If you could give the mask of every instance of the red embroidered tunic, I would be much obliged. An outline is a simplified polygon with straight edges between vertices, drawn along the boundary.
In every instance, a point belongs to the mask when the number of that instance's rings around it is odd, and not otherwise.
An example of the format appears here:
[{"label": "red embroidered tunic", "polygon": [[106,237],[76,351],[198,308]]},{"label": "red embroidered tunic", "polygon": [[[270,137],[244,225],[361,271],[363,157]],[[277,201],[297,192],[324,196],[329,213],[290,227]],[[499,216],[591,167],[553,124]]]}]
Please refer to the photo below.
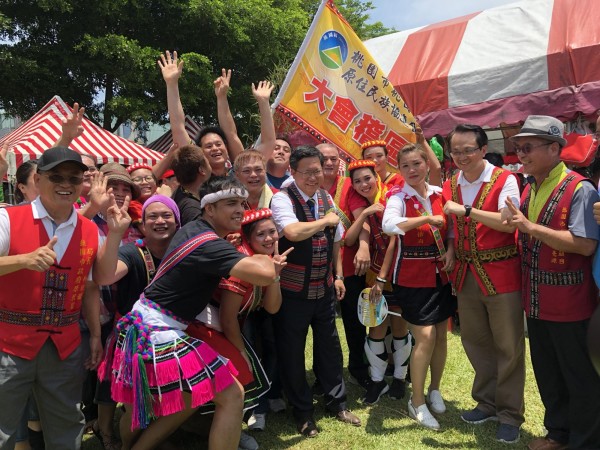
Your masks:
[{"label": "red embroidered tunic", "polygon": [[[584,320],[590,318],[598,304],[598,290],[593,280],[592,269],[593,256],[586,256],[573,253],[559,252],[526,234],[519,233],[519,243],[522,254],[522,298],[527,317],[558,322],[568,322]],[[570,172],[568,176],[556,186],[539,215],[537,223],[544,225],[556,230],[568,230],[568,221],[571,203],[576,187],[584,178],[575,172]],[[527,185],[521,199],[521,210],[527,216],[531,190],[531,185]]]},{"label": "red embroidered tunic", "polygon": [[[430,225],[423,225],[406,233],[401,237],[401,253],[394,276],[394,283],[405,287],[436,287],[436,266],[444,283],[448,283],[448,277],[440,268],[444,266],[439,259],[440,253],[435,241]],[[419,206],[420,202],[413,196],[405,196],[404,200],[406,218],[420,217]],[[432,193],[429,198],[432,208],[432,214],[444,216],[442,197],[441,193]],[[438,228],[444,242],[447,234],[447,226],[445,222],[443,227]]]},{"label": "red embroidered tunic", "polygon": [[[467,270],[471,270],[485,296],[511,292],[521,291],[521,278],[520,259],[517,251],[515,234],[497,231],[469,218],[457,217],[454,222],[455,248],[457,263],[452,276],[455,281],[455,287],[457,291],[461,291]],[[503,169],[495,168],[490,181],[483,183],[473,203],[474,208],[490,211],[497,211],[499,197],[506,180],[511,173]],[[458,174],[454,174],[452,178],[444,183],[443,191],[444,201],[451,200],[463,205],[460,187],[457,182]]]},{"label": "red embroidered tunic", "polygon": [[[81,340],[78,321],[80,316],[81,304],[87,278],[98,249],[98,231],[95,225],[87,219],[78,215],[76,227],[65,253],[59,265],[55,263],[47,272],[38,272],[24,269],[2,276],[2,289],[0,289],[0,350],[28,360],[34,359],[46,340],[50,337],[57,348],[60,358],[64,359],[75,350]],[[8,255],[27,254],[48,243],[50,239],[40,218],[34,221],[31,204],[6,209],[10,220],[10,233],[11,239]]]}]

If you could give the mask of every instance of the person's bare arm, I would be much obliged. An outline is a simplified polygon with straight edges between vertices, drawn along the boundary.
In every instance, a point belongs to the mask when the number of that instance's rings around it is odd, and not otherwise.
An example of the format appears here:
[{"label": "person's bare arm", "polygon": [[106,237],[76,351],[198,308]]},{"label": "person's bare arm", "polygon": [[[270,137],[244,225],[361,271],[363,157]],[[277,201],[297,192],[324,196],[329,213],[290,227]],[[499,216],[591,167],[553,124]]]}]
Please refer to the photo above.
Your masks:
[{"label": "person's bare arm", "polygon": [[385,207],[380,203],[378,202],[366,208],[358,208],[352,212],[355,219],[350,228],[346,232],[345,237],[345,241],[348,246],[354,245],[360,237],[364,230],[368,233],[370,233],[370,228],[367,222],[369,216],[376,213],[383,213]]},{"label": "person's bare arm", "polygon": [[235,122],[231,113],[227,97],[229,91],[231,78],[231,69],[227,70],[223,68],[221,76],[214,81],[214,87],[217,100],[217,112],[219,125],[226,136],[229,159],[233,162],[238,155],[244,150],[244,146],[238,136]]},{"label": "person's bare arm", "polygon": [[82,298],[82,311],[90,333],[90,356],[84,364],[88,370],[92,370],[96,368],[101,361],[103,352],[101,340],[100,307],[100,291],[98,285],[93,282],[88,280],[86,283],[84,294]]},{"label": "person's bare arm", "polygon": [[417,144],[421,145],[426,152],[428,157],[429,167],[430,170],[429,175],[429,184],[441,187],[442,183],[441,168],[441,163],[437,158],[434,152],[425,138],[422,129],[417,125],[416,137],[417,135]]},{"label": "person's bare arm", "polygon": [[266,286],[274,282],[276,277],[276,274],[273,262],[267,255],[253,255],[242,259],[236,263],[230,272],[230,276],[235,277],[258,286]]},{"label": "person's bare arm", "polygon": [[543,225],[532,222],[526,218],[522,212],[516,207],[510,199],[506,199],[507,208],[513,215],[506,220],[518,228],[520,232],[525,233],[549,246],[555,250],[570,253],[580,254],[585,256],[589,256],[593,255],[596,249],[598,240],[575,236],[568,230],[554,230]]},{"label": "person's bare arm", "polygon": [[[387,248],[381,268],[378,274],[378,278],[386,280],[387,274],[388,274],[393,261],[393,257],[395,253],[395,249],[397,241],[397,236],[391,236],[389,244]],[[381,297],[385,283],[377,280],[374,284],[371,290],[370,294],[370,298],[372,302],[377,302]]]},{"label": "person's bare arm", "polygon": [[40,272],[44,272],[50,268],[54,263],[56,256],[54,249],[54,246],[57,241],[57,237],[53,237],[46,245],[42,246],[30,253],[19,255],[10,255],[0,257],[0,276],[5,275],[24,269]]},{"label": "person's bare arm", "polygon": [[260,81],[256,87],[252,83],[252,93],[258,104],[261,124],[261,141],[256,149],[262,153],[266,161],[270,158],[273,152],[275,145],[276,136],[272,112],[270,106],[270,97],[274,87],[272,83],[268,81]]},{"label": "person's bare arm", "polygon": [[[514,226],[507,224],[501,212],[490,211],[482,210],[472,207],[471,212],[469,217],[476,221],[481,223],[497,231],[509,233],[513,233],[515,230]],[[458,217],[464,216],[466,212],[465,206],[449,200],[444,206],[444,213],[448,215],[452,214]]]},{"label": "person's bare arm", "polygon": [[181,147],[190,143],[190,137],[185,128],[185,115],[180,98],[178,82],[182,74],[184,64],[183,60],[178,60],[178,56],[175,50],[172,55],[168,50],[165,54],[161,54],[158,64],[161,70],[167,89],[167,99],[169,118],[173,141]]},{"label": "person's bare arm", "polygon": [[62,119],[62,132],[60,137],[53,147],[69,147],[73,140],[82,135],[84,131],[83,121],[85,110],[84,106],[80,108],[78,103],[74,103],[72,112],[66,119]]},{"label": "person's bare arm", "polygon": [[[118,269],[118,251],[123,235],[131,223],[131,219],[127,212],[129,205],[129,198],[127,196],[121,209],[117,207],[114,197],[111,192],[110,197],[110,205],[107,211],[107,215],[106,219],[109,230],[107,236],[106,242],[99,248],[94,265],[93,272],[93,278],[96,283],[100,285],[108,285],[113,283],[124,276],[126,272],[122,274],[123,268]],[[120,274],[120,278],[115,278]]]}]

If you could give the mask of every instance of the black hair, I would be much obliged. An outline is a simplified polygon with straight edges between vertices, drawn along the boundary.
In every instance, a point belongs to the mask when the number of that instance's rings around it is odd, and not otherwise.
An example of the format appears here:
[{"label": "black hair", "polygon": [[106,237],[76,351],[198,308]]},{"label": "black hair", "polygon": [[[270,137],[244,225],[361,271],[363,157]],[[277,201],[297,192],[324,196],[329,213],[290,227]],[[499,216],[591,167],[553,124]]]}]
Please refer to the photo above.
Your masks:
[{"label": "black hair", "polygon": [[294,148],[289,139],[286,135],[277,135],[276,138],[276,140],[282,140],[286,142],[290,148],[290,153],[293,153],[294,149]]},{"label": "black hair", "polygon": [[504,159],[502,155],[498,153],[493,152],[489,152],[484,155],[484,159],[485,159],[495,166],[498,167],[502,167],[504,164]]},{"label": "black hair", "polygon": [[483,128],[477,125],[467,124],[459,124],[452,130],[448,137],[447,141],[451,146],[452,139],[455,133],[474,133],[476,137],[476,141],[479,149],[483,147],[488,144],[488,138],[486,133]]},{"label": "black hair", "polygon": [[293,170],[297,170],[298,166],[300,160],[311,157],[317,157],[319,160],[321,166],[323,166],[324,159],[322,153],[315,147],[306,145],[297,147],[291,154],[290,159],[290,166]]},{"label": "black hair", "polygon": [[221,191],[226,190],[238,189],[243,192],[247,192],[246,188],[243,185],[238,179],[233,177],[219,176],[213,176],[203,184],[200,189],[200,199],[209,194],[214,193]]},{"label": "black hair", "polygon": [[244,237],[248,242],[250,241],[250,237],[252,234],[257,225],[261,223],[266,220],[271,220],[274,224],[274,220],[272,216],[271,217],[267,217],[259,220],[254,221],[242,226],[241,230]]},{"label": "black hair", "polygon": [[29,160],[20,165],[16,172],[16,186],[14,195],[16,204],[21,203],[26,200],[25,199],[23,194],[17,185],[22,184],[26,184],[32,172],[36,171],[37,167],[37,161],[33,160]]},{"label": "black hair", "polygon": [[220,127],[216,126],[206,126],[201,129],[198,134],[194,140],[196,144],[201,147],[201,142],[202,138],[208,134],[213,133],[219,135],[223,141],[226,147],[228,147],[227,139],[224,132]]}]

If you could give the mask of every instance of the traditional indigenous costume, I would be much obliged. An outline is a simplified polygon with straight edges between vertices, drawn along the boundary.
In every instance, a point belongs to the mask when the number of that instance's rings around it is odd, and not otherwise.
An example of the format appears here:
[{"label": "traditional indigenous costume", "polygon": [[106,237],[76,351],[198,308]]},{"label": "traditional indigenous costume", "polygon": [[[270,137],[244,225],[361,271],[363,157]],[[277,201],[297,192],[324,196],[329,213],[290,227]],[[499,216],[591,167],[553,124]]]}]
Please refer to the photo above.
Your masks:
[{"label": "traditional indigenous costume", "polygon": [[385,232],[398,234],[401,244],[396,256],[393,269],[394,298],[402,309],[402,316],[410,323],[416,325],[431,325],[442,322],[452,315],[456,309],[456,301],[453,297],[447,274],[440,269],[443,265],[439,259],[445,252],[445,243],[447,228],[446,222],[442,227],[434,227],[426,224],[405,233],[397,228],[396,224],[404,218],[419,217],[426,215],[443,215],[442,189],[436,186],[427,185],[427,197],[423,198],[406,183],[402,189],[391,196],[388,200],[383,222]]},{"label": "traditional indigenous costume", "polygon": [[[147,427],[152,419],[185,410],[183,392],[191,393],[191,407],[195,408],[212,400],[216,394],[231,385],[238,372],[230,361],[222,356],[206,343],[187,334],[186,328],[207,305],[221,278],[229,275],[230,270],[246,256],[238,252],[226,241],[218,237],[208,222],[199,220],[187,224],[176,233],[152,281],[130,313],[121,318],[117,326],[119,333],[112,363],[113,376],[112,395],[115,401],[133,404],[132,429]],[[233,189],[205,195],[201,206],[225,198],[246,197],[245,191]],[[198,293],[198,286],[202,287],[204,295]]]},{"label": "traditional indigenous costume", "polygon": [[[243,297],[238,316],[240,330],[242,330],[245,319],[252,312],[261,307],[266,287],[256,286],[234,277],[221,278],[218,289],[214,293],[213,298],[204,310],[188,328],[187,333],[206,342],[219,353],[230,360],[238,371],[237,379],[243,385],[245,394],[244,409],[250,409],[256,406],[260,397],[268,392],[270,386],[270,382],[255,351],[242,333],[247,355],[252,365],[251,370],[239,350],[229,341],[223,332],[219,316],[219,309],[222,291],[230,291]],[[263,219],[270,218],[272,214],[270,210],[265,208],[257,211],[251,210],[245,212],[242,226]],[[252,256],[254,252],[242,233],[242,244],[236,249],[241,253],[248,256]],[[200,408],[201,413],[214,412],[214,404],[208,403]]]},{"label": "traditional indigenous costume", "polygon": [[[383,213],[376,213],[368,216],[367,221],[370,227],[369,247],[371,254],[371,264],[366,277],[367,286],[374,285],[384,262],[386,251],[390,244],[390,236],[384,233],[382,223]],[[371,378],[375,383],[383,381],[388,364],[387,357],[383,341],[376,340],[367,336],[364,345],[364,349],[371,368]],[[409,333],[405,337],[393,337],[394,378],[401,381],[406,378],[408,362],[411,350],[411,341]],[[374,172],[375,162],[368,160],[356,160],[349,165],[350,174],[355,170],[362,168],[371,168]],[[377,192],[374,203],[381,202],[384,206],[386,202],[385,190],[377,174]],[[391,281],[386,281],[382,291],[391,293],[392,289]],[[385,280],[391,280],[391,265],[390,272],[386,275]],[[393,300],[390,305],[395,306]]]}]

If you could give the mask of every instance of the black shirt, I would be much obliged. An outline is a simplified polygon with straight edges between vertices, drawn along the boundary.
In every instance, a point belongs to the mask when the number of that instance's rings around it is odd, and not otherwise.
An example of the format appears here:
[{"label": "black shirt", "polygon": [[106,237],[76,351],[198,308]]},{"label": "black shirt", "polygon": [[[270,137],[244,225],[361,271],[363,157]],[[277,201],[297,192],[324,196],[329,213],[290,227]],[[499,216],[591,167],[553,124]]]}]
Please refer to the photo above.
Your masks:
[{"label": "black shirt", "polygon": [[[146,288],[145,293],[146,297],[164,307],[178,316],[186,320],[192,320],[206,307],[222,277],[228,277],[231,270],[238,262],[247,256],[238,252],[230,243],[223,239],[218,238],[209,241],[194,250],[174,267]],[[187,224],[178,231],[173,238],[165,256],[185,242],[201,234],[215,232],[208,223],[202,220],[196,220]]]},{"label": "black shirt", "polygon": [[179,209],[181,218],[181,224],[182,226],[189,222],[199,219],[201,216],[201,204],[199,199],[194,197],[191,193],[184,191],[180,185],[172,196]]},{"label": "black shirt", "polygon": [[[128,274],[117,282],[117,309],[120,314],[124,315],[131,311],[133,305],[139,298],[141,294],[148,284],[148,276],[145,262],[139,249],[135,243],[129,243],[119,248],[118,259],[124,263],[128,268]],[[161,260],[151,255],[156,269],[158,267]]]}]

